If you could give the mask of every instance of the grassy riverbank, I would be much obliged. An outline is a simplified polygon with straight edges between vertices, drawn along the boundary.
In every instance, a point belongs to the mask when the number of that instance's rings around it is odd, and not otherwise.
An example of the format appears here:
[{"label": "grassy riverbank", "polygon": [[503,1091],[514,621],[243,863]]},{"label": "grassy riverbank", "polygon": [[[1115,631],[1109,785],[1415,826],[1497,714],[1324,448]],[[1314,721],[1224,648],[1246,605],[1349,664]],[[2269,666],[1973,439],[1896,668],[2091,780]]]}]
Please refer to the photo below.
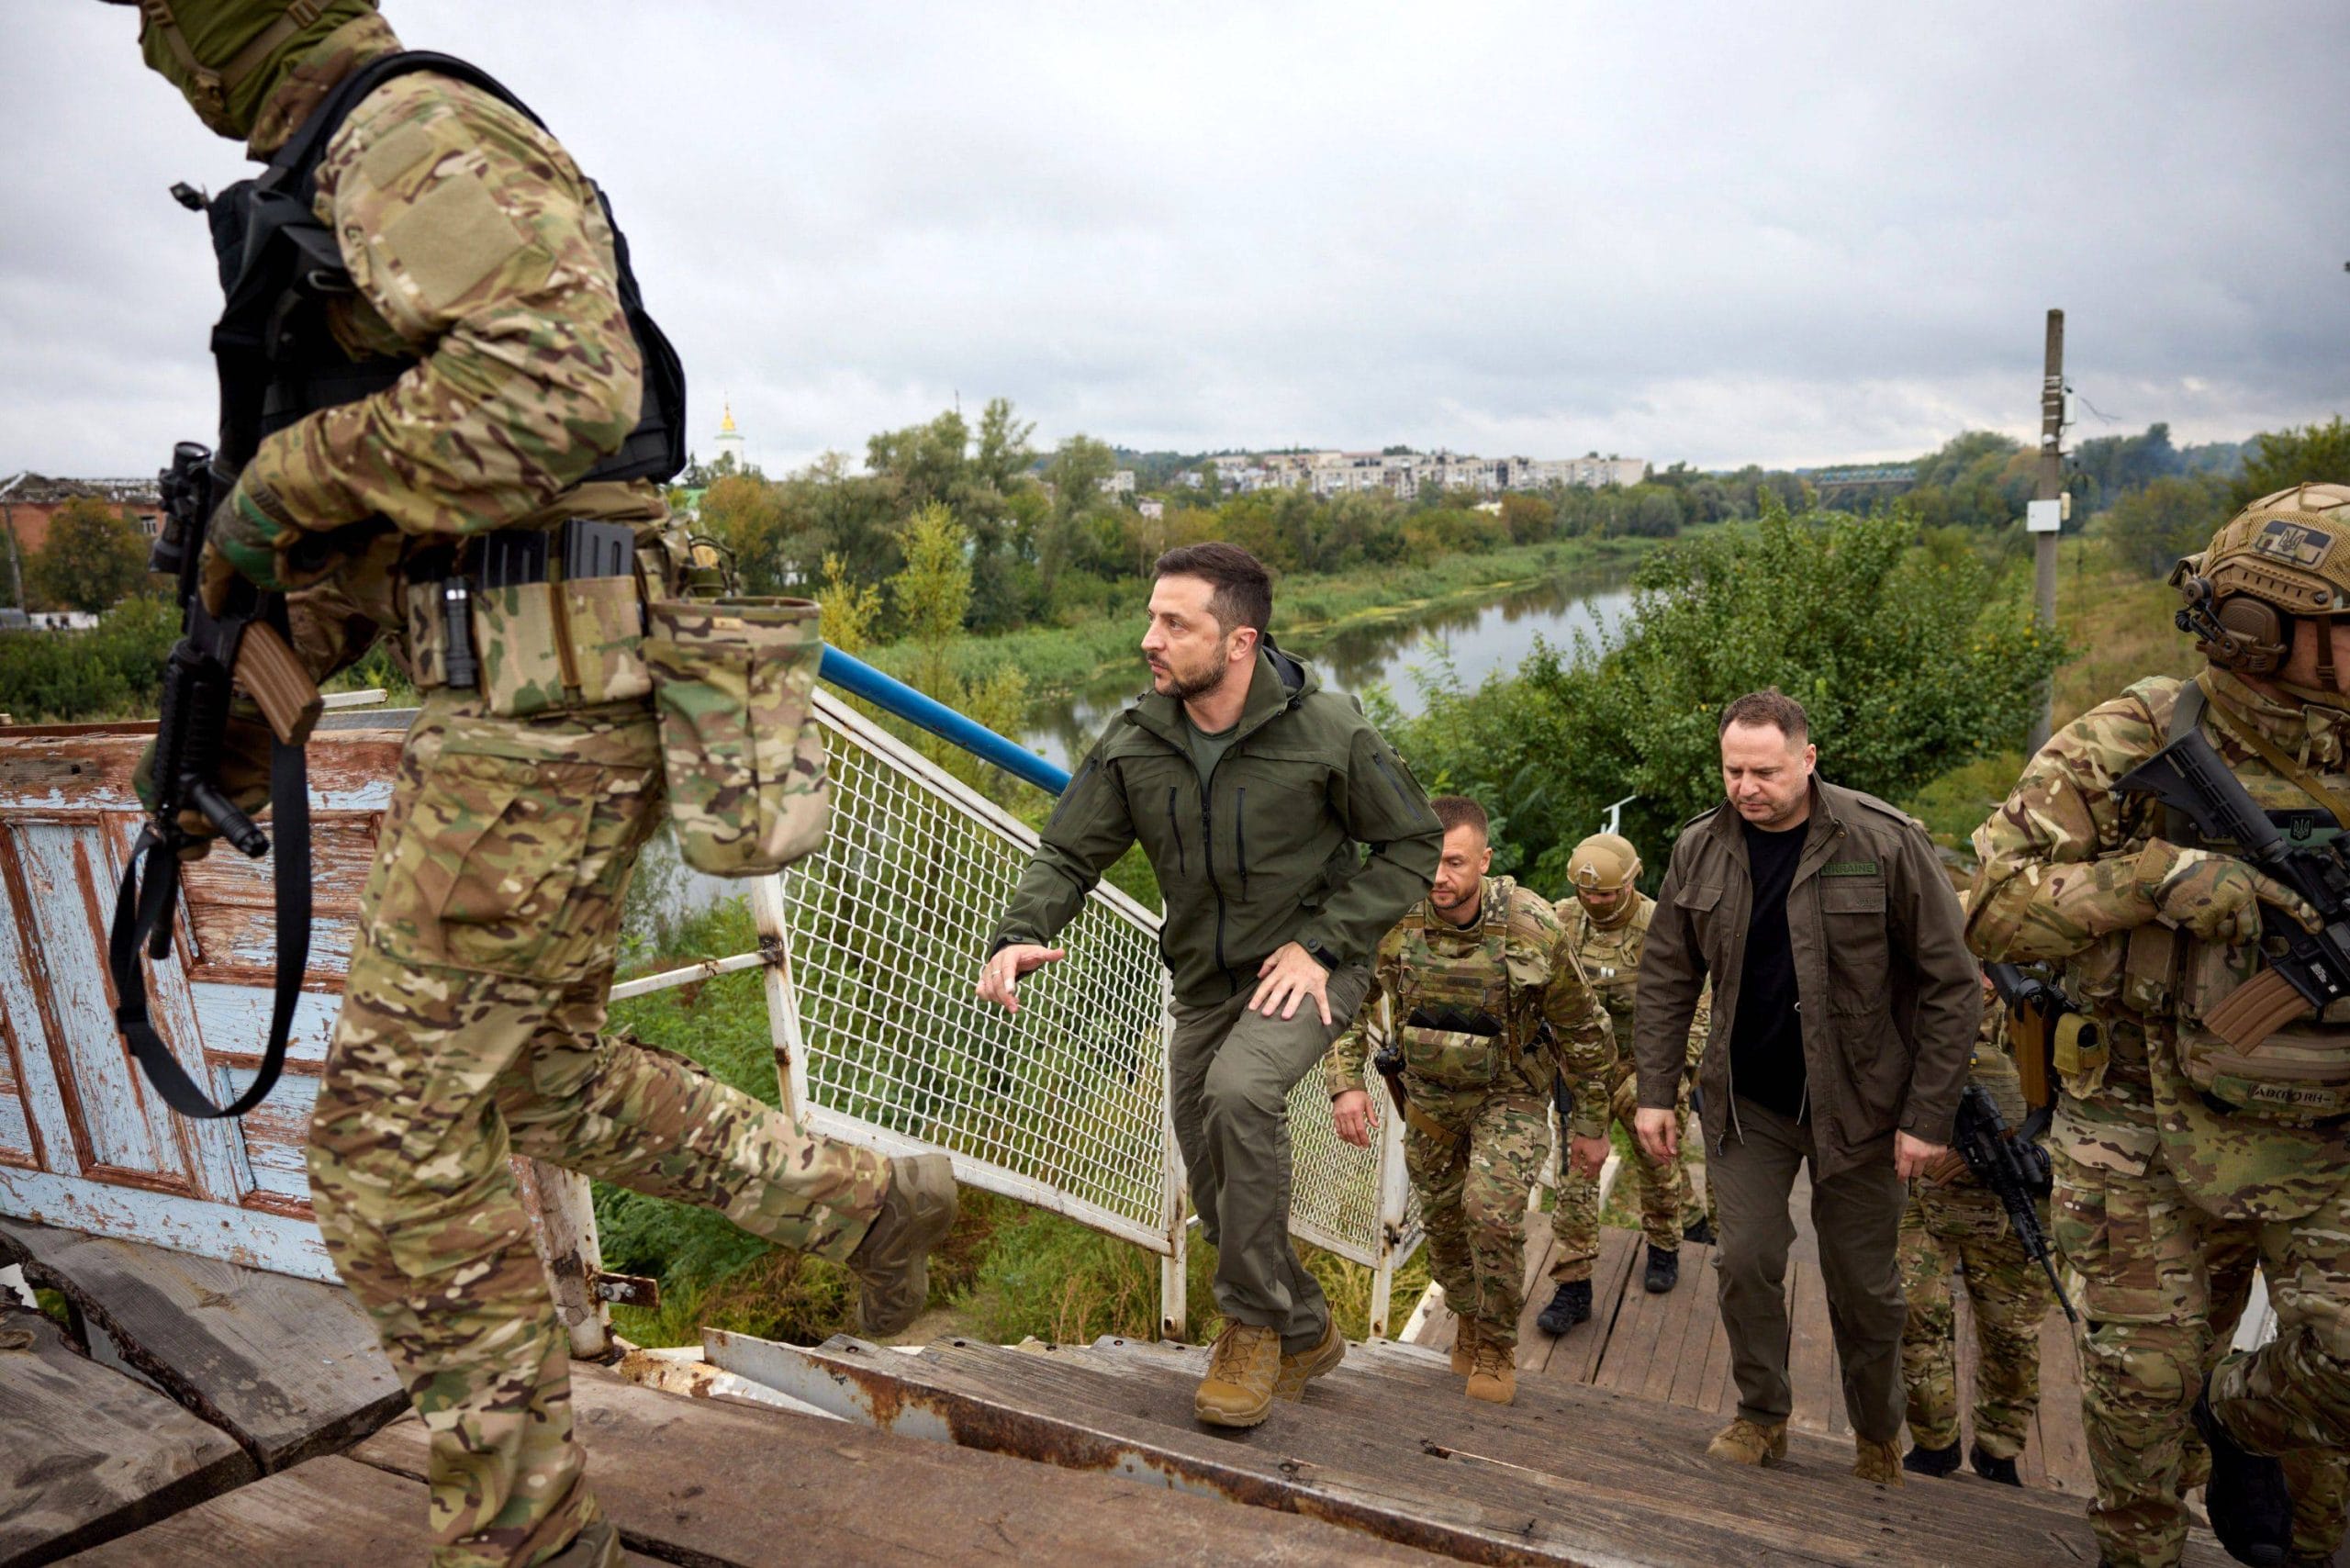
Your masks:
[{"label": "grassy riverbank", "polygon": [[[1442,606],[1494,599],[1504,592],[1576,574],[1627,566],[1661,541],[1644,538],[1578,539],[1441,557],[1430,564],[1377,567],[1328,575],[1293,575],[1275,583],[1273,634],[1282,644],[1308,652],[1322,639],[1348,628],[1407,618]],[[1080,689],[1107,668],[1139,667],[1138,643],[1150,584],[1137,580],[1131,599],[1070,625],[1031,627],[992,637],[963,639],[949,655],[957,676],[979,682],[1007,664],[1025,672],[1032,699]],[[904,678],[919,655],[902,642],[868,650],[863,656],[888,673]]]}]

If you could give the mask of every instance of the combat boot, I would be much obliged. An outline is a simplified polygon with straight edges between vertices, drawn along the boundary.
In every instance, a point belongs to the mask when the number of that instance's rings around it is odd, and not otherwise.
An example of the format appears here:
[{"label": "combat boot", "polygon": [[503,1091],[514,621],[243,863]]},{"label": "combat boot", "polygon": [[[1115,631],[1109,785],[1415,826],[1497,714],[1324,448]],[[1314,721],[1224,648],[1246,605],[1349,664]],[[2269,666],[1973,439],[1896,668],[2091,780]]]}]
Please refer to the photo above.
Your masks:
[{"label": "combat boot", "polygon": [[890,1159],[890,1184],[883,1204],[846,1265],[864,1285],[858,1311],[862,1331],[870,1338],[886,1338],[904,1331],[922,1312],[928,1292],[928,1257],[946,1238],[957,1214],[957,1187],[948,1156],[934,1153]]},{"label": "combat boot", "polygon": [[1972,1468],[1978,1476],[1994,1483],[2020,1487],[2021,1484],[2016,1459],[2012,1457],[2002,1458],[1989,1454],[1978,1442],[1972,1446],[1969,1457]]},{"label": "combat boot", "polygon": [[[1960,1462],[1959,1443],[1954,1439],[1949,1445],[1935,1450],[1914,1445],[1902,1460],[1902,1468],[1911,1473],[1936,1478],[1947,1477],[1958,1468]],[[1978,1448],[1975,1450],[1979,1459],[1982,1450]]]},{"label": "combat boot", "polygon": [[1904,1484],[1904,1466],[1897,1440],[1874,1441],[1855,1436],[1856,1459],[1852,1473],[1859,1479],[1882,1485],[1899,1486]]},{"label": "combat boot", "polygon": [[1683,1237],[1684,1242],[1710,1247],[1716,1243],[1717,1234],[1713,1222],[1703,1215],[1684,1227]]},{"label": "combat boot", "polygon": [[1229,1321],[1213,1348],[1208,1372],[1195,1392],[1195,1417],[1205,1424],[1231,1428],[1252,1428],[1263,1422],[1270,1413],[1281,1358],[1278,1328]]},{"label": "combat boot", "polygon": [[1786,1423],[1782,1421],[1766,1426],[1739,1417],[1709,1441],[1707,1450],[1707,1456],[1740,1464],[1759,1466],[1774,1464],[1785,1459],[1787,1448]]},{"label": "combat boot", "polygon": [[1477,1326],[1474,1320],[1461,1317],[1457,1319],[1457,1332],[1450,1354],[1450,1370],[1454,1376],[1468,1377],[1474,1369],[1477,1342]]},{"label": "combat boot", "polygon": [[1679,1276],[1677,1250],[1662,1249],[1651,1244],[1648,1248],[1643,1286],[1648,1294],[1667,1294],[1677,1285]]},{"label": "combat boot", "polygon": [[621,1568],[624,1561],[622,1546],[615,1527],[610,1520],[599,1519],[581,1529],[570,1543],[554,1556],[543,1561],[538,1568]]},{"label": "combat boot", "polygon": [[1537,1325],[1542,1331],[1554,1335],[1563,1335],[1574,1326],[1589,1319],[1592,1315],[1592,1283],[1587,1279],[1562,1283],[1558,1286],[1551,1301],[1538,1316]]},{"label": "combat boot", "polygon": [[1342,1361],[1348,1345],[1333,1319],[1326,1322],[1323,1338],[1309,1350],[1294,1354],[1284,1352],[1280,1358],[1278,1373],[1273,1392],[1276,1398],[1301,1401],[1307,1383],[1336,1369]]},{"label": "combat boot", "polygon": [[1466,1394],[1471,1398],[1505,1406],[1514,1404],[1515,1389],[1514,1350],[1481,1334],[1478,1339],[1473,1366],[1466,1383]]},{"label": "combat boot", "polygon": [[2277,1568],[2285,1562],[2291,1538],[2291,1502],[2278,1461],[2246,1450],[2217,1420],[2209,1404],[2208,1384],[2192,1409],[2192,1421],[2210,1450],[2210,1475],[2203,1497],[2213,1532],[2234,1560],[2262,1568]]}]

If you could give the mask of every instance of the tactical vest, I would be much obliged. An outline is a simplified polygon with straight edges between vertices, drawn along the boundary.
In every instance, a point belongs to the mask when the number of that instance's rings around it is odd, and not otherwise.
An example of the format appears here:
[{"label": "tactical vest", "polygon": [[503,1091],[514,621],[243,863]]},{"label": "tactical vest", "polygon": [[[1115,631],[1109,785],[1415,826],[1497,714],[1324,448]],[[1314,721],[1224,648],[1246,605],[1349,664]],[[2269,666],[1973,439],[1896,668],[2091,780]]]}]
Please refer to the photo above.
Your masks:
[{"label": "tactical vest", "polygon": [[[2150,922],[2095,944],[2066,964],[2067,987],[2085,1003],[2115,1005],[2149,1019],[2170,1018],[2178,1069],[2214,1109],[2286,1125],[2304,1125],[2350,1115],[2350,1000],[2288,1024],[2241,1054],[2201,1023],[2214,1007],[2263,968],[2257,945],[2231,946],[2195,937],[2185,930]],[[2298,845],[2328,843],[2343,830],[2304,790],[2258,759],[2230,760],[2232,772],[2288,840]],[[2178,739],[2200,723],[2217,746],[2226,735],[2207,720],[2204,691],[2191,681],[2181,685],[2166,727],[2169,739]],[[2182,846],[2232,854],[2233,844],[2204,839],[2183,813],[2165,813],[2161,836]],[[2095,1086],[2079,1081],[2100,1073],[2067,1079],[2076,1094]]]},{"label": "tactical vest", "polygon": [[[242,469],[262,439],[311,413],[381,391],[419,362],[411,353],[353,359],[338,342],[327,319],[330,305],[355,293],[333,231],[314,212],[317,166],[333,135],[362,98],[395,76],[423,70],[463,81],[500,100],[543,129],[543,122],[501,84],[468,62],[430,51],[398,51],[368,62],[341,82],[288,139],[263,174],[226,188],[206,203],[226,303],[211,339],[220,386],[221,426],[215,464],[224,477]],[[640,420],[616,453],[599,463],[581,481],[666,480],[683,468],[686,458],[686,391],[681,362],[644,308],[623,237],[600,186],[596,195],[610,233],[620,299],[642,355],[643,383]]]},{"label": "tactical vest", "polygon": [[1619,1050],[1628,1051],[1634,1037],[1635,999],[1639,971],[1646,936],[1654,915],[1654,901],[1635,893],[1632,912],[1615,927],[1602,927],[1572,894],[1561,904],[1572,903],[1564,915],[1586,982],[1610,1017]]},{"label": "tactical vest", "polygon": [[[1492,1084],[1539,1039],[1542,1006],[1550,978],[1548,947],[1522,923],[1511,942],[1515,880],[1499,877],[1485,885],[1479,925],[1472,932],[1452,926],[1424,900],[1399,924],[1396,1035],[1407,1071],[1417,1079],[1448,1089],[1475,1089]],[[1526,1071],[1539,1088],[1548,1080],[1545,1070],[1530,1065]]]}]

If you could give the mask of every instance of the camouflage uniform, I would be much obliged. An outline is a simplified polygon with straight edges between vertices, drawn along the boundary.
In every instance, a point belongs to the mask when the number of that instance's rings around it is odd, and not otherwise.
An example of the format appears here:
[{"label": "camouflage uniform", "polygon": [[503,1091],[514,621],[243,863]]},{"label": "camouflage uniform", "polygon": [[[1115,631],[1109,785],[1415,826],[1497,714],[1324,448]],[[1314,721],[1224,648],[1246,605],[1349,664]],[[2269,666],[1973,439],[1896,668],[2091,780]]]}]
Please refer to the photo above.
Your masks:
[{"label": "camouflage uniform", "polygon": [[[1523,1305],[1527,1201],[1550,1149],[1548,1126],[1554,1078],[1563,1072],[1574,1085],[1571,1137],[1600,1137],[1607,1114],[1605,1089],[1615,1058],[1613,1032],[1549,902],[1504,877],[1482,882],[1479,922],[1466,930],[1449,924],[1424,899],[1378,946],[1372,995],[1330,1050],[1326,1083],[1332,1095],[1363,1088],[1366,1059],[1394,1034],[1403,1050],[1407,1096],[1416,1115],[1406,1126],[1405,1151],[1409,1177],[1419,1195],[1432,1274],[1456,1314],[1477,1324],[1481,1343],[1513,1348]],[[1409,1024],[1416,1011],[1437,1002],[1482,1007],[1506,1025],[1494,1037]]]},{"label": "camouflage uniform", "polygon": [[[2185,682],[2161,677],[2142,682],[2066,726],[2030,764],[2006,804],[1978,830],[1969,944],[1985,959],[2058,960],[2065,989],[2096,1017],[2100,1041],[2057,1061],[2064,1086],[2050,1145],[2056,1160],[2053,1238],[2080,1279],[2084,1412],[2098,1493],[2091,1511],[2104,1554],[2118,1568],[2177,1561],[2187,1522],[2177,1502],[2193,1402],[2214,1353],[2212,1252],[2230,1246],[2254,1249],[2275,1287],[2278,1338],[2255,1356],[2231,1358],[2212,1378],[2212,1407],[2236,1439],[2257,1451],[2343,1448],[2350,1439],[2350,1166],[2343,1112],[2350,1109],[2350,1007],[2289,1025],[2240,1058],[2202,1024],[2206,1012],[2258,966],[2258,947],[2191,935],[2210,877],[2241,862],[2179,860],[2163,809],[2140,794],[2114,797],[2111,786],[2165,745]],[[2339,790],[2350,783],[2344,755],[2350,711],[2265,696],[2216,667],[2198,678],[2209,702],[2200,727],[2255,799],[2272,811],[2307,811],[2311,799],[2244,737],[2252,734]]]},{"label": "camouflage uniform", "polygon": [[[2303,1449],[2282,1457],[2293,1504],[2293,1527],[2288,1568],[2322,1568],[2333,1562],[2350,1521],[2350,1460],[2336,1452]],[[2227,1350],[2247,1305],[2254,1276],[2260,1263],[2256,1237],[2244,1226],[2204,1231],[2204,1263],[2210,1282],[2210,1347],[2204,1365],[2207,1375]],[[2181,1491],[2190,1490],[2208,1476],[2209,1455],[2197,1434],[2189,1433],[2189,1448],[2182,1462]]]},{"label": "camouflage uniform", "polygon": [[[1633,1038],[1634,996],[1643,944],[1655,907],[1655,900],[1634,891],[1628,914],[1612,926],[1601,926],[1577,896],[1571,895],[1554,907],[1584,974],[1607,1013],[1618,1042]],[[1677,1250],[1684,1227],[1711,1215],[1711,1203],[1698,1206],[1688,1166],[1702,1155],[1688,1133],[1691,1078],[1684,1081],[1675,1112],[1681,1139],[1679,1158],[1662,1169],[1651,1163],[1633,1137],[1633,1154],[1618,1173],[1632,1182],[1648,1245],[1663,1252]],[[1549,1275],[1555,1284],[1590,1279],[1599,1249],[1600,1205],[1597,1182],[1563,1167],[1552,1224],[1556,1245]],[[1608,1074],[1609,1117],[1631,1134],[1638,1107],[1637,1073],[1627,1051]],[[1689,1060],[1694,1067],[1710,1030],[1710,1000],[1700,1000],[1690,1034]]]},{"label": "camouflage uniform", "polygon": [[[482,696],[448,689],[420,667],[425,695],[384,819],[311,1130],[309,1166],[318,1222],[342,1277],[367,1310],[430,1434],[431,1521],[443,1567],[538,1563],[599,1517],[572,1430],[566,1351],[508,1156],[527,1154],[649,1193],[710,1204],[768,1240],[837,1259],[855,1251],[889,1191],[890,1162],[868,1151],[801,1136],[782,1114],[715,1081],[687,1059],[603,1031],[624,888],[666,799],[656,721],[641,684],[627,700],[555,702],[529,717],[493,716]],[[263,442],[237,489],[264,517],[307,532],[376,516],[396,525],[333,580],[291,599],[297,646],[315,674],[349,663],[387,628],[399,637],[408,571],[460,536],[588,517],[630,521],[655,576],[666,554],[666,511],[652,485],[576,482],[636,421],[641,359],[617,296],[611,235],[588,182],[555,141],[487,94],[421,72],[395,78],[362,100],[331,140],[318,173],[318,212],[339,239],[355,286],[331,323],[347,353],[397,353],[417,363],[388,389],[307,417]],[[252,153],[265,159],[358,64],[399,47],[386,25],[369,14],[281,50],[246,123]],[[241,20],[222,0],[173,0],[189,37],[235,44]],[[149,58],[177,83],[150,17]],[[283,6],[251,6],[247,38]]]},{"label": "camouflage uniform", "polygon": [[[2024,1253],[1999,1200],[1964,1168],[1946,1183],[1915,1177],[1900,1226],[1898,1257],[1908,1313],[1902,1339],[1902,1365],[1911,1439],[1921,1450],[1949,1450],[1960,1437],[1951,1273],[1963,1268],[1978,1347],[1973,1439],[1988,1456],[2009,1460],[2022,1453],[2039,1399],[2039,1338],[2052,1298],[2044,1271]],[[2004,1009],[1986,1004],[1968,1080],[1987,1089],[2009,1127],[2020,1126],[2024,1115],[2021,1087],[2004,1041]]]}]

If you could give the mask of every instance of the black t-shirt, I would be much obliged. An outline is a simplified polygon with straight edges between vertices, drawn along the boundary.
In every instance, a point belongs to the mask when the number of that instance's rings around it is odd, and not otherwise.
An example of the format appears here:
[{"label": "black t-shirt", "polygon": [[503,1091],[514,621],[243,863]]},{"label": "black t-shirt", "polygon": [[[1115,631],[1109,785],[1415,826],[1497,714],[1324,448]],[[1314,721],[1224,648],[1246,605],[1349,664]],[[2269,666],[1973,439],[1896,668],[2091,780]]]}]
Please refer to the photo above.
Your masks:
[{"label": "black t-shirt", "polygon": [[1807,1075],[1803,1051],[1798,991],[1787,924],[1786,902],[1808,832],[1808,823],[1777,833],[1741,823],[1754,895],[1745,941],[1737,1008],[1729,1045],[1735,1093],[1792,1118],[1805,1115]]}]

